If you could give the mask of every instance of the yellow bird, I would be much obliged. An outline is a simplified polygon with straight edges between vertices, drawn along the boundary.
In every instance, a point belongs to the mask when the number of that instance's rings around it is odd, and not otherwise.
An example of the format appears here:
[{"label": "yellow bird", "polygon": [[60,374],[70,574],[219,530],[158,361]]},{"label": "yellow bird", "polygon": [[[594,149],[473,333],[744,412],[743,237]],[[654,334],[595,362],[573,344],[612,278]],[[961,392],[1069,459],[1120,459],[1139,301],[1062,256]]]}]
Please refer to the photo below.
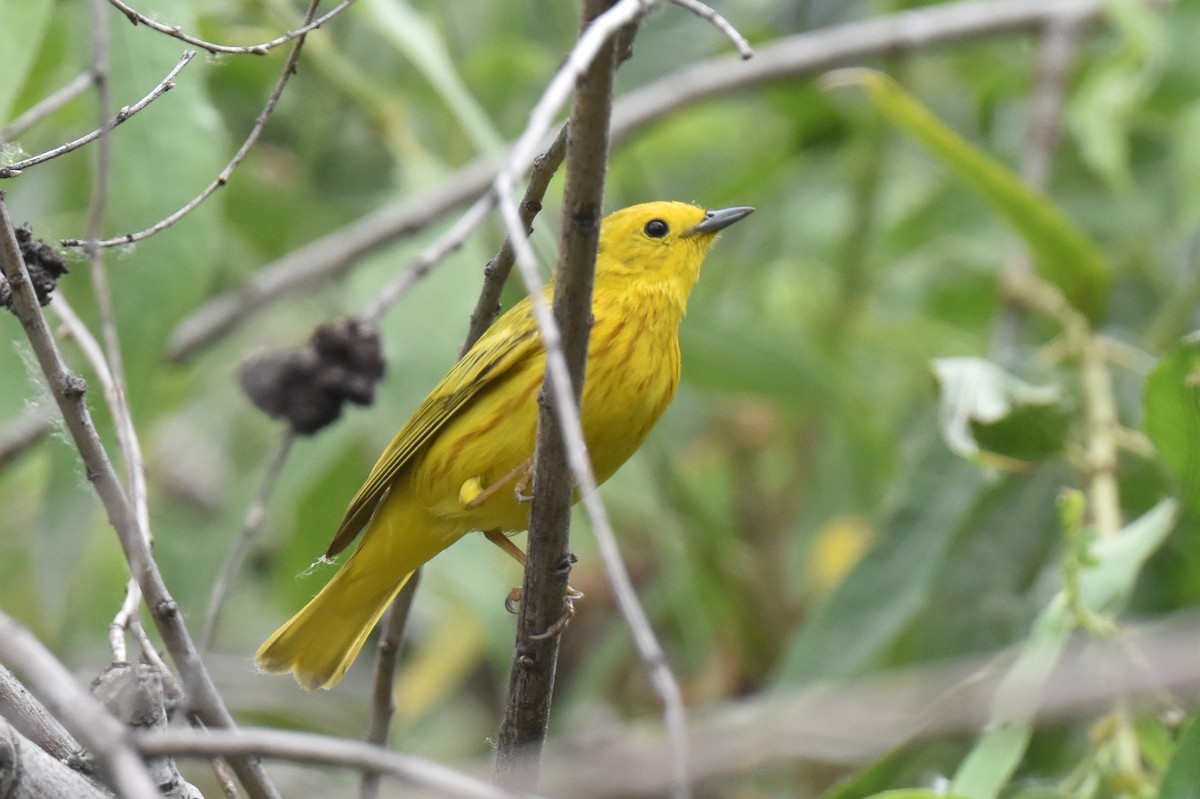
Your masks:
[{"label": "yellow bird", "polygon": [[[416,569],[470,531],[480,531],[520,561],[524,555],[506,536],[528,528],[527,492],[545,358],[542,343],[528,298],[503,315],[442,379],[388,446],[350,504],[325,556],[333,558],[365,530],[357,550],[319,593],[259,648],[255,662],[264,672],[291,672],[306,689],[330,688],[342,679],[381,616]],[[708,211],[683,202],[652,202],[617,211],[602,222],[596,266],[589,354],[581,405],[581,420],[597,482],[604,482],[640,446],[673,397],[680,377],[679,326],[704,259],[720,231],[753,211],[747,206]],[[542,294],[550,302],[554,285],[547,285]]]}]

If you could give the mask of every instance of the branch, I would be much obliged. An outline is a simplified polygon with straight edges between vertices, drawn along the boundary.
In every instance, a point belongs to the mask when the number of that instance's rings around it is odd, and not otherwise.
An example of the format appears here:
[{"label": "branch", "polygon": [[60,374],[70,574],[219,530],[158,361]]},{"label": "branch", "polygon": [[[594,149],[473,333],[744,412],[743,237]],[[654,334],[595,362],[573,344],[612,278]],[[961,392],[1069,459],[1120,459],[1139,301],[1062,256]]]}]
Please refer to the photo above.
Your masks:
[{"label": "branch", "polygon": [[[40,308],[16,240],[6,205],[0,195],[0,270],[9,282],[14,310],[19,318],[81,458],[87,475],[105,508],[109,522],[116,532],[133,576],[138,582],[159,632],[184,680],[189,711],[208,726],[233,726],[233,720],[203,665],[145,539],[141,534],[133,508],[120,483],[96,430],[84,398],[86,383],[67,369]],[[241,760],[232,764],[243,783],[254,797],[261,799],[278,796],[259,764]]]},{"label": "branch", "polygon": [[[498,785],[529,790],[536,788],[542,749],[548,728],[560,637],[554,630],[563,616],[572,556],[568,548],[573,485],[560,418],[572,416],[578,420],[592,315],[592,296],[608,151],[608,132],[618,25],[603,26],[603,16],[618,14],[610,0],[583,0],[580,42],[535,109],[528,127],[509,160],[518,161],[523,141],[539,140],[538,111],[545,115],[554,86],[563,84],[563,74],[575,89],[566,140],[566,174],[561,232],[554,282],[553,323],[557,333],[552,337],[539,314],[547,360],[554,356],[563,361],[565,374],[552,376],[548,368],[540,394],[527,555],[507,702],[498,740],[495,776]],[[505,215],[510,240],[527,245],[524,220],[517,218],[515,200],[501,192],[504,205],[513,211]],[[597,30],[605,36],[578,73],[567,72],[589,35],[595,40]],[[632,0],[622,4],[639,15],[644,9]],[[538,295],[537,279],[529,294]]]},{"label": "branch", "polygon": [[197,645],[201,652],[207,652],[211,644],[229,588],[250,544],[255,538],[265,519],[266,506],[282,472],[295,439],[295,432],[289,427],[284,432],[277,451],[263,476],[258,489],[244,518],[240,535],[231,548],[213,584],[204,620]]},{"label": "branch", "polygon": [[0,795],[8,799],[45,799],[49,797],[70,797],[74,799],[112,799],[112,795],[74,769],[53,757],[22,735],[20,731],[0,716]]},{"label": "branch", "polygon": [[668,0],[673,4],[691,12],[713,24],[722,34],[726,36],[739,52],[740,57],[744,60],[752,58],[754,54],[753,50],[747,40],[720,14],[699,0]]},{"label": "branch", "polygon": [[101,137],[104,132],[122,124],[164,94],[174,88],[174,80],[177,75],[195,56],[195,51],[185,51],[176,65],[152,91],[132,106],[123,107],[108,123],[80,138],[62,145],[54,149],[0,168],[0,180],[15,177],[25,169],[53,159],[77,149]]},{"label": "branch", "polygon": [[486,190],[493,173],[490,167],[481,161],[461,171],[453,178],[432,191],[380,209],[336,232],[318,239],[259,270],[241,287],[211,300],[189,315],[172,333],[168,342],[168,357],[175,362],[186,360],[265,307],[296,292],[341,275],[360,259],[396,238],[417,232],[443,216],[447,210],[479,197]]},{"label": "branch", "polygon": [[40,441],[53,429],[54,421],[52,416],[40,409],[28,412],[0,428],[0,469],[29,449]]},{"label": "branch", "polygon": [[473,777],[421,758],[390,752],[368,743],[321,735],[266,729],[245,728],[240,730],[168,730],[161,733],[136,735],[135,742],[143,754],[182,757],[261,757],[287,760],[311,766],[325,765],[386,775],[435,792],[438,796],[456,799],[534,799],[528,794],[515,794],[501,790]]},{"label": "branch", "polygon": [[4,667],[0,666],[0,716],[9,722],[17,732],[59,761],[67,761],[80,755],[82,747],[50,712]]},{"label": "branch", "polygon": [[[226,185],[233,174],[260,136],[276,106],[289,79],[296,72],[300,54],[305,40],[303,32],[297,36],[284,67],[266,104],[244,142],[231,160],[214,181],[207,186],[202,192],[174,213],[142,231],[99,241],[83,241],[76,239],[66,239],[61,242],[64,247],[91,246],[105,248],[130,244],[143,240],[169,227],[194,210],[219,189]],[[320,0],[311,0],[305,19],[310,21]]]},{"label": "branch", "polygon": [[0,144],[11,141],[47,117],[68,104],[81,95],[95,84],[91,72],[85,71],[68,84],[44,98],[15,119],[11,121],[7,127],[0,131]]},{"label": "branch", "polygon": [[493,195],[489,193],[480,197],[459,219],[453,226],[426,248],[376,294],[358,316],[362,323],[374,327],[385,312],[393,304],[436,265],[462,246],[463,242],[485,221],[494,204]]},{"label": "branch", "polygon": [[[395,692],[394,679],[404,641],[404,633],[414,597],[422,575],[419,568],[411,575],[381,622],[372,694],[372,709],[366,742],[386,749],[392,717],[395,711]],[[378,772],[364,772],[360,787],[360,799],[374,799],[378,794],[380,781]]]},{"label": "branch", "polygon": [[[730,778],[786,769],[789,774],[814,765],[827,775],[829,766],[858,769],[914,743],[974,735],[994,720],[993,701],[1015,647],[989,655],[915,667],[874,676],[835,680],[817,687],[770,692],[709,707],[689,725],[689,741],[694,753],[692,779],[698,784],[720,784],[719,796],[735,792]],[[1193,705],[1200,689],[1200,666],[1193,654],[1200,645],[1200,620],[1193,611],[1169,620],[1122,627],[1118,635],[1106,642],[1085,636],[1069,645],[1038,693],[1035,720],[1039,723],[1061,723],[1111,712],[1114,698],[1154,710]],[[670,754],[670,743],[639,724],[622,724],[599,730],[590,728],[585,742],[557,741],[547,748],[543,786],[547,795],[587,799],[661,796],[670,787],[662,763]]]},{"label": "branch", "polygon": [[135,25],[140,24],[159,32],[180,40],[211,53],[265,55],[272,49],[304,35],[322,26],[350,6],[356,0],[345,0],[333,9],[317,19],[306,18],[305,24],[272,40],[257,45],[235,46],[217,44],[183,33],[180,27],[163,24],[147,17],[119,0],[108,0],[109,3],[120,11]]},{"label": "branch", "polygon": [[47,707],[96,758],[109,781],[125,799],[162,799],[140,757],[131,745],[128,730],[114,718],[89,694],[79,686],[64,666],[46,650],[28,630],[0,611],[0,660],[9,665],[41,698]]},{"label": "branch", "polygon": [[[748,90],[775,81],[794,80],[849,62],[911,52],[972,39],[1034,31],[1065,15],[1078,19],[1080,24],[1093,22],[1106,14],[1104,0],[974,0],[925,7],[878,18],[793,35],[758,49],[752,62],[725,57],[708,60],[678,71],[626,94],[614,104],[609,145],[614,147],[654,123],[685,108],[720,95]],[[314,241],[257,272],[244,286],[212,299],[189,316],[172,333],[167,351],[173,361],[185,360],[278,300],[344,274],[357,260],[400,237],[414,233],[445,214],[449,209],[478,198],[496,178],[496,168],[481,158],[465,166],[447,182],[426,193],[402,200]],[[1159,6],[1167,0],[1142,0],[1146,5]]]},{"label": "branch", "polygon": [[[484,267],[484,279],[479,298],[471,315],[467,336],[460,350],[460,356],[465,354],[492,324],[498,315],[500,296],[516,259],[511,237],[506,237],[500,250]],[[567,129],[564,125],[548,149],[534,160],[529,182],[519,208],[524,235],[527,239],[532,233],[533,220],[542,208],[542,200],[551,180],[562,162],[566,149]]]}]

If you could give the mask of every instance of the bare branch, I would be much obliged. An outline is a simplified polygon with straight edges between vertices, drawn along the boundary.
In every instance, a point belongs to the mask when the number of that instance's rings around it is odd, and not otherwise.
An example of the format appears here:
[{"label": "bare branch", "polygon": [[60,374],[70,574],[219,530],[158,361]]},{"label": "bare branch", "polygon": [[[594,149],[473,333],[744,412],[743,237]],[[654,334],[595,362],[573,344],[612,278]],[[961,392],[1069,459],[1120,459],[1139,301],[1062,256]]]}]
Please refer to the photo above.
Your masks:
[{"label": "bare branch", "polygon": [[140,757],[131,745],[129,731],[106,711],[95,699],[76,683],[72,675],[28,630],[0,611],[0,660],[9,665],[41,699],[47,707],[99,761],[103,771],[121,796],[130,799],[162,799]]},{"label": "bare branch", "polygon": [[480,197],[456,223],[433,243],[428,246],[374,296],[358,317],[362,323],[375,326],[386,310],[423,277],[436,265],[462,246],[464,242],[487,217],[494,204],[493,194],[489,193]]},{"label": "bare branch", "polygon": [[85,71],[63,87],[44,98],[15,119],[11,121],[7,127],[0,131],[0,144],[11,141],[44,119],[71,102],[92,87],[94,82],[91,72]]},{"label": "bare branch", "polygon": [[295,292],[341,275],[358,260],[396,238],[417,232],[440,218],[450,209],[479,197],[487,190],[494,173],[485,162],[479,161],[430,192],[381,208],[333,234],[318,239],[259,270],[241,287],[211,300],[187,317],[171,334],[168,344],[168,357],[175,361],[185,360],[261,310]]},{"label": "bare branch", "polygon": [[[272,92],[246,139],[230,161],[214,181],[207,186],[202,192],[174,213],[142,231],[95,242],[89,246],[105,248],[130,244],[143,240],[169,227],[191,212],[226,184],[260,136],[276,106],[289,79],[296,72],[300,54],[305,40],[304,33],[296,37],[288,58]],[[88,246],[88,242],[75,239],[64,239],[61,244],[66,247]],[[306,16],[306,22],[312,19],[319,0],[311,0]]]},{"label": "bare branch", "polygon": [[176,65],[153,90],[134,105],[124,107],[104,126],[80,138],[43,153],[0,168],[0,179],[12,178],[18,175],[25,169],[45,162],[75,150],[99,138],[104,131],[117,127],[142,110],[152,102],[174,87],[174,79],[178,74],[195,56],[195,51],[185,51]]},{"label": "bare branch", "polygon": [[261,44],[239,46],[223,45],[209,42],[182,32],[181,27],[163,24],[147,17],[119,0],[108,0],[109,3],[120,11],[135,25],[140,24],[159,32],[180,40],[211,53],[264,55],[274,48],[300,37],[322,26],[352,5],[355,0],[345,0],[330,11],[318,18],[305,21],[301,27]]},{"label": "bare branch", "polygon": [[[610,145],[614,147],[656,121],[707,99],[777,81],[812,75],[848,62],[917,51],[955,42],[1033,31],[1064,15],[1078,18],[1081,24],[1095,21],[1105,13],[1103,0],[973,0],[925,7],[878,18],[797,34],[763,47],[749,63],[727,56],[695,64],[626,94],[613,105]],[[343,274],[361,257],[442,217],[449,209],[479,197],[495,179],[495,167],[481,159],[464,166],[451,180],[424,194],[395,203],[315,241],[256,272],[244,286],[209,301],[183,321],[170,337],[169,354],[173,360],[185,360],[277,300]],[[1148,5],[1161,5],[1166,0],[1142,0]]]},{"label": "bare branch", "polygon": [[112,794],[43,750],[0,716],[0,793],[7,799],[44,799],[48,797],[70,797],[74,799],[112,799]]},{"label": "bare branch", "polygon": [[670,0],[668,1],[699,16],[714,25],[722,34],[726,36],[739,52],[740,57],[744,60],[752,58],[754,53],[748,41],[737,31],[735,27],[716,11],[699,0]]},{"label": "bare branch", "polygon": [[[86,385],[82,379],[68,371],[40,308],[13,230],[6,203],[0,197],[0,270],[8,280],[13,305],[85,467],[85,471],[104,506],[110,523],[116,532],[132,574],[138,581],[163,640],[185,682],[189,712],[211,726],[233,726],[233,720],[203,665],[137,522],[136,514],[118,479],[93,423],[84,396]],[[256,799],[274,799],[278,794],[258,764],[243,760],[232,763],[242,782]]]},{"label": "bare branch", "polygon": [[[566,178],[553,307],[555,353],[540,317],[547,360],[554,356],[563,361],[567,374],[559,381],[546,370],[540,397],[534,458],[533,493],[523,587],[506,705],[497,743],[495,779],[504,788],[532,790],[536,787],[552,702],[560,635],[548,634],[563,616],[572,556],[569,551],[569,530],[573,483],[559,418],[578,415],[584,377],[592,315],[592,294],[608,152],[608,124],[611,105],[617,26],[607,28],[608,33],[582,65],[572,52],[564,71],[575,88],[566,143]],[[605,29],[605,17],[618,11],[610,0],[582,0],[579,50],[593,31]],[[518,215],[514,196],[503,195],[509,239],[528,247],[525,222]],[[535,112],[523,140],[541,137]],[[529,293],[540,297],[540,280],[535,279]],[[547,114],[545,98],[553,96],[549,88],[537,107]],[[625,5],[640,13],[643,9],[632,2]],[[552,87],[563,83],[557,74]],[[511,160],[521,151],[518,143]]]},{"label": "bare branch", "polygon": [[[827,682],[818,687],[769,692],[712,706],[689,725],[689,741],[694,753],[692,778],[698,785],[720,780],[727,793],[730,778],[785,766],[790,773],[810,763],[859,768],[915,742],[975,734],[994,719],[993,702],[1013,650],[946,663],[929,664],[885,674]],[[1180,701],[1192,706],[1200,692],[1200,670],[1193,654],[1200,645],[1200,620],[1193,611],[1164,622],[1125,626],[1109,641],[1085,637],[1073,642],[1060,658],[1037,697],[1036,720],[1045,724],[1088,718],[1111,711],[1115,698],[1151,708],[1175,708]],[[547,749],[543,788],[548,795],[588,799],[661,795],[669,788],[662,764],[670,751],[669,742],[638,724],[589,731],[585,741],[555,740]]]},{"label": "bare branch", "polygon": [[473,777],[421,758],[390,752],[372,744],[327,736],[267,729],[246,728],[239,730],[214,730],[203,732],[183,730],[168,730],[162,733],[137,735],[136,743],[144,754],[183,757],[233,756],[280,759],[311,765],[325,765],[383,774],[437,792],[438,796],[460,799],[534,799],[530,794],[515,794],[501,790]]},{"label": "bare branch", "polygon": [[39,409],[24,414],[0,428],[0,469],[40,441],[53,429],[54,421],[52,415]]},{"label": "bare branch", "polygon": [[[392,717],[395,711],[395,692],[394,679],[404,641],[404,633],[414,597],[421,578],[421,570],[417,569],[410,577],[381,622],[372,692],[371,715],[366,742],[386,749]],[[364,772],[360,787],[360,799],[374,799],[378,794],[380,781],[378,772]]]},{"label": "bare branch", "polygon": [[0,716],[9,721],[18,732],[55,758],[62,761],[77,756],[82,748],[61,723],[4,667],[0,666]]},{"label": "bare branch", "polygon": [[[513,245],[507,236],[497,255],[488,262],[484,269],[484,280],[478,300],[470,318],[470,324],[466,338],[460,350],[460,356],[466,353],[498,316],[500,297],[515,260]],[[550,182],[562,161],[566,150],[567,129],[564,125],[548,149],[534,160],[528,185],[519,207],[525,237],[531,236],[533,220],[542,207],[542,200]]]},{"label": "bare branch", "polygon": [[231,548],[213,584],[203,626],[198,639],[197,646],[201,652],[208,652],[229,588],[250,544],[255,538],[265,519],[266,506],[291,451],[296,436],[290,427],[285,430],[276,453],[265,471],[258,489],[244,518],[240,535]]}]

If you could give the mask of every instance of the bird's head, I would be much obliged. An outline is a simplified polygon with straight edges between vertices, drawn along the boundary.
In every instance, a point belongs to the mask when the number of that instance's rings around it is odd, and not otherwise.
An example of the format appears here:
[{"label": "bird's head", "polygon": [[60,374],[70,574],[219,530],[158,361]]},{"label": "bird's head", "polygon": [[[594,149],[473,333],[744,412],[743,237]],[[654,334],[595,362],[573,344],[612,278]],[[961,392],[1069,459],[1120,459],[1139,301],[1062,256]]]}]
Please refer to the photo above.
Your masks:
[{"label": "bird's head", "polygon": [[685,310],[687,298],[698,277],[705,257],[721,230],[746,216],[755,209],[748,207],[734,207],[709,211],[687,203],[662,201],[632,206],[609,215],[601,224],[596,276],[598,284],[611,280],[624,281],[627,288],[643,289],[646,293],[665,295]]}]

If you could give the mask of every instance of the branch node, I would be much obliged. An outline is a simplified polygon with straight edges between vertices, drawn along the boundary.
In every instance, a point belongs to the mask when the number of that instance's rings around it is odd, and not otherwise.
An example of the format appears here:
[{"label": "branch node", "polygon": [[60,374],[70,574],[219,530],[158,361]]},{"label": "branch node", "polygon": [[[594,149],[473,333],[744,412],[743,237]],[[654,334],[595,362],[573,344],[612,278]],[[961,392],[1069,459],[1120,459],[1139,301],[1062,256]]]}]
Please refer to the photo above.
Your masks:
[{"label": "branch node", "polygon": [[86,392],[87,388],[87,382],[83,377],[73,374],[67,374],[63,381],[63,392],[66,396],[76,398],[83,396]]}]

